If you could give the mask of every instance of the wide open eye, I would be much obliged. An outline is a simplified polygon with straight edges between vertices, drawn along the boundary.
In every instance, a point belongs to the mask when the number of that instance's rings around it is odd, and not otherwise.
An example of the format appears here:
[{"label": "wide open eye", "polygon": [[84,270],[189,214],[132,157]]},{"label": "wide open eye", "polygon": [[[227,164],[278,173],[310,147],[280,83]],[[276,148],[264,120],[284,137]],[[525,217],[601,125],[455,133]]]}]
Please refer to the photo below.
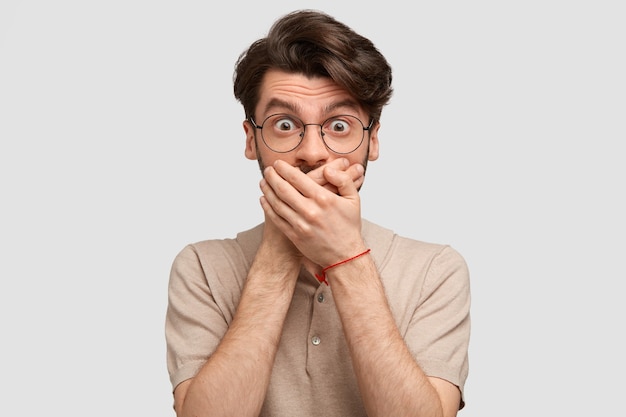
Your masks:
[{"label": "wide open eye", "polygon": [[288,115],[277,115],[271,116],[268,121],[271,128],[273,132],[283,134],[295,133],[297,132],[299,133],[302,128],[300,123],[292,117]]},{"label": "wide open eye", "polygon": [[350,135],[355,132],[355,125],[358,125],[358,120],[351,116],[337,116],[326,121],[323,128],[324,132],[331,136],[338,137],[346,137]]}]

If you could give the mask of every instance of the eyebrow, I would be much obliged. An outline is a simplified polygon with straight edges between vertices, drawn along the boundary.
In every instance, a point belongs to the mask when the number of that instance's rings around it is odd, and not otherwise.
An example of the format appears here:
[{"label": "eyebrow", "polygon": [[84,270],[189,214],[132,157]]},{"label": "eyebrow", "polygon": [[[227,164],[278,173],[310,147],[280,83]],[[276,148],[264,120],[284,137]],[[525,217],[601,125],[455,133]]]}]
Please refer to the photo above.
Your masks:
[{"label": "eyebrow", "polygon": [[[264,113],[268,113],[274,109],[291,112],[297,114],[301,111],[301,106],[296,103],[283,100],[276,98],[272,98],[265,107]],[[323,114],[326,116],[336,111],[337,109],[346,108],[359,112],[360,107],[355,100],[347,99],[338,102],[329,104],[323,108]]]}]

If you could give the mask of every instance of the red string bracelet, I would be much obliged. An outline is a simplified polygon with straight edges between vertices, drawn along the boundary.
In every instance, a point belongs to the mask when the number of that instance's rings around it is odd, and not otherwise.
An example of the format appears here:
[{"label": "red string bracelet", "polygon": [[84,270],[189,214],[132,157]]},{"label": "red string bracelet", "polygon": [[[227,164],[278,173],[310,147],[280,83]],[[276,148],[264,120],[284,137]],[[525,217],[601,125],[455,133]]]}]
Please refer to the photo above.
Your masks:
[{"label": "red string bracelet", "polygon": [[332,268],[351,261],[364,255],[370,252],[371,250],[372,249],[367,249],[367,250],[352,257],[336,263],[326,267],[322,270],[321,275],[315,274],[315,278],[316,277],[320,283],[324,283],[328,286],[329,285],[326,279],[326,271]]}]

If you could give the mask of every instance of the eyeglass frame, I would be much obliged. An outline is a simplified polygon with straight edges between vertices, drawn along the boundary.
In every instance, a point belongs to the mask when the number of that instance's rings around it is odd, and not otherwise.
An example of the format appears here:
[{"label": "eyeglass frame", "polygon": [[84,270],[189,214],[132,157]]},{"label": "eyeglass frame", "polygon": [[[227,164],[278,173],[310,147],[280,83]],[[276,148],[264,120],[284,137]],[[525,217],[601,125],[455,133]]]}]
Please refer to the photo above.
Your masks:
[{"label": "eyeglass frame", "polygon": [[[306,127],[310,125],[319,126],[320,128],[320,137],[326,148],[337,154],[346,155],[354,152],[362,145],[366,130],[370,134],[376,118],[372,118],[367,128],[360,119],[354,115],[344,114],[340,114],[329,117],[320,124],[318,123],[304,123],[304,121],[298,117],[287,113],[275,113],[266,117],[260,126],[254,120],[252,116],[249,116],[247,120],[257,129],[261,130],[261,135],[263,142],[267,148],[276,153],[281,153],[281,154],[290,152],[296,149],[302,142],[306,133]],[[342,117],[343,116],[348,116],[357,120],[361,124],[363,131],[363,135],[358,145],[352,150],[348,152],[337,152],[329,146],[324,138],[326,133],[323,130],[323,125],[331,119]],[[263,134],[263,127],[270,117],[283,115],[296,120],[300,122],[302,126],[302,131],[299,135],[300,139],[296,145],[290,149],[285,151],[277,151],[268,145]]]}]

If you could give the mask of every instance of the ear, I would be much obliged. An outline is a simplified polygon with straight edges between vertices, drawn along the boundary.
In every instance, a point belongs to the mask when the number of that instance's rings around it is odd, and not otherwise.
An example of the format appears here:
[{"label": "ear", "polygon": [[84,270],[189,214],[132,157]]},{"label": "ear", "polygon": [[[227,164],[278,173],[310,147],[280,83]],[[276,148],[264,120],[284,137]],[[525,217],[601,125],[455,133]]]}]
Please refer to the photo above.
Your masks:
[{"label": "ear", "polygon": [[369,139],[369,151],[368,160],[373,161],[377,160],[379,156],[379,146],[378,133],[380,126],[380,122],[377,121],[374,125],[370,130]]},{"label": "ear", "polygon": [[257,151],[255,139],[255,133],[256,129],[247,119],[243,123],[243,128],[246,136],[245,155],[247,159],[253,160],[257,160]]}]

